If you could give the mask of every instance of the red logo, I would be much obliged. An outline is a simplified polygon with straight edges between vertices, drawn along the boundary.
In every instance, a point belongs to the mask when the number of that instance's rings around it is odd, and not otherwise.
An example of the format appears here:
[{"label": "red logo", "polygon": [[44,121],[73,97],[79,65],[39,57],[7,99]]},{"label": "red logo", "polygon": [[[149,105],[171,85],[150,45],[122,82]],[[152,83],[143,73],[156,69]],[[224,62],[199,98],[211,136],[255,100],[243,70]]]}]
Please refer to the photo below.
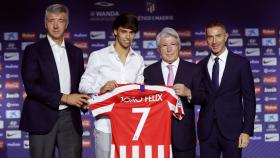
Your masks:
[{"label": "red logo", "polygon": [[22,40],[35,40],[36,38],[36,33],[34,32],[30,32],[28,33],[22,33]]},{"label": "red logo", "polygon": [[25,99],[27,97],[27,93],[24,91],[22,94],[22,98]]},{"label": "red logo", "polygon": [[155,39],[157,34],[157,31],[143,31],[143,39]]},{"label": "red logo", "polygon": [[85,128],[89,128],[91,124],[90,125],[90,120],[88,119],[83,119],[82,122],[82,126]]},{"label": "red logo", "polygon": [[20,87],[20,83],[17,81],[6,81],[5,84],[5,88],[8,89],[19,89]]},{"label": "red logo", "polygon": [[261,94],[261,87],[259,86],[255,86],[255,94]]},{"label": "red logo", "polygon": [[277,83],[277,76],[264,76],[263,81],[264,84],[273,84]]},{"label": "red logo", "polygon": [[177,30],[178,35],[179,33],[180,38],[187,38],[191,37],[191,32],[192,34],[191,30],[185,30],[181,29],[183,30]]},{"label": "red logo", "polygon": [[207,47],[208,45],[207,46],[207,41],[204,39],[199,39],[194,41],[194,46],[197,47]]},{"label": "red logo", "polygon": [[89,47],[87,42],[78,41],[74,43],[75,46],[80,48],[83,49],[88,49],[88,47]]},{"label": "red logo", "polygon": [[191,58],[192,56],[192,50],[180,50],[179,55],[181,58]]},{"label": "red logo", "polygon": [[276,29],[272,28],[264,28],[266,29],[262,29],[262,35],[265,36],[275,36],[276,34]]},{"label": "red logo", "polygon": [[267,112],[277,112],[278,110],[278,105],[276,104],[265,104],[264,107],[264,111]]},{"label": "red logo", "polygon": [[83,147],[86,148],[91,148],[91,141],[89,140],[83,140],[82,143]]},{"label": "red logo", "polygon": [[64,39],[70,39],[70,32],[65,32],[64,35]]},{"label": "red logo", "polygon": [[3,148],[4,148],[4,141],[0,141],[0,149]]}]

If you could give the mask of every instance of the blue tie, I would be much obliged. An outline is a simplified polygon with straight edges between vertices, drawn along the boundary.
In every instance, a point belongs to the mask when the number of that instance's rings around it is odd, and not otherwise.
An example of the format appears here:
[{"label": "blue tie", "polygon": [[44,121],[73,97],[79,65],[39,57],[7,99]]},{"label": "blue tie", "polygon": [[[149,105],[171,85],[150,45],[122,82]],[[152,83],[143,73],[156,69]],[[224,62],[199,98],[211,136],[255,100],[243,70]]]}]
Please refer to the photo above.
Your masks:
[{"label": "blue tie", "polygon": [[217,56],[215,59],[215,62],[213,66],[212,75],[212,82],[215,88],[216,91],[219,87],[219,59]]}]

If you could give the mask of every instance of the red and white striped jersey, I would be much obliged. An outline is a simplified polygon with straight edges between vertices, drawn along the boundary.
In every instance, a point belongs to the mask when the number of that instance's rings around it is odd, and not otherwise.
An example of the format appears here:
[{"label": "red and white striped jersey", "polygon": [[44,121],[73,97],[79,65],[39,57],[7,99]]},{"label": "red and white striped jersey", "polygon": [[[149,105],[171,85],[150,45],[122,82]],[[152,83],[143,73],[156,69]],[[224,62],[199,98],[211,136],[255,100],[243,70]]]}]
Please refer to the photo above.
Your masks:
[{"label": "red and white striped jersey", "polygon": [[181,118],[184,114],[182,106],[178,98],[173,89],[163,86],[153,86],[145,85],[144,93],[140,91],[140,85],[131,84],[129,85],[121,85],[112,91],[99,96],[95,96],[90,99],[90,105],[89,107],[94,117],[95,116],[102,114],[109,116],[111,121],[112,135],[111,158],[172,158],[171,143],[171,120],[172,114],[176,113]]}]

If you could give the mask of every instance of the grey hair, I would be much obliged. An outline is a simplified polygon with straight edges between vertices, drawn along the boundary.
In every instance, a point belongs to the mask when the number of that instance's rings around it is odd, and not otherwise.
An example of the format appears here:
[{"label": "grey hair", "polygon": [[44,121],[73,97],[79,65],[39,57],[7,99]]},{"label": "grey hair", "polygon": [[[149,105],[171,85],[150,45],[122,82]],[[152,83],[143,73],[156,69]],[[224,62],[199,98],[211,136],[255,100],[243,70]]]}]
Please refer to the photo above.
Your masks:
[{"label": "grey hair", "polygon": [[61,13],[65,13],[66,19],[69,23],[69,11],[68,7],[62,4],[53,4],[49,6],[48,6],[46,10],[45,11],[45,20],[47,20],[47,17],[48,13],[52,13],[56,14]]},{"label": "grey hair", "polygon": [[181,48],[181,41],[179,35],[176,30],[173,30],[175,29],[168,27],[166,27],[162,29],[160,33],[158,33],[158,35],[156,37],[156,42],[158,49],[160,46],[160,38],[165,37],[174,37],[177,41],[177,43],[179,47],[180,50]]}]

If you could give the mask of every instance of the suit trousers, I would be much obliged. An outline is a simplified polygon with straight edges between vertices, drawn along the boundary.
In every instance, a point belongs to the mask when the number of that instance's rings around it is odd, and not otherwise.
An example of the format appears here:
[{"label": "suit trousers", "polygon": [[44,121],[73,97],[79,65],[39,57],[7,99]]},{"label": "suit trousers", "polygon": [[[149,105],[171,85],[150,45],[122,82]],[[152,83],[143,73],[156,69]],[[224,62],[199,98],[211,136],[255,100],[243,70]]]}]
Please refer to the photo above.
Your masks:
[{"label": "suit trousers", "polygon": [[205,141],[200,141],[200,157],[203,158],[220,158],[221,154],[223,155],[223,158],[241,158],[242,156],[242,149],[240,148],[238,148],[238,139],[234,140],[230,140],[225,138],[220,131],[216,121],[214,121],[215,123],[213,124],[212,131],[208,139],[204,140]]},{"label": "suit trousers", "polygon": [[71,112],[68,108],[63,110],[59,111],[59,117],[53,128],[48,134],[40,135],[32,133],[29,133],[30,155],[31,158],[54,158],[55,156],[55,148],[57,147],[59,155],[60,158],[81,158],[82,156],[82,138],[75,129],[73,125],[71,116]]},{"label": "suit trousers", "polygon": [[187,150],[181,151],[177,151],[179,150],[172,149],[173,158],[195,158],[196,156],[195,151],[196,153],[195,148],[192,148]]},{"label": "suit trousers", "polygon": [[109,133],[105,133],[99,130],[98,131],[95,127],[94,131],[95,145],[95,158],[110,158],[111,148],[112,137],[111,135],[113,134]]}]

